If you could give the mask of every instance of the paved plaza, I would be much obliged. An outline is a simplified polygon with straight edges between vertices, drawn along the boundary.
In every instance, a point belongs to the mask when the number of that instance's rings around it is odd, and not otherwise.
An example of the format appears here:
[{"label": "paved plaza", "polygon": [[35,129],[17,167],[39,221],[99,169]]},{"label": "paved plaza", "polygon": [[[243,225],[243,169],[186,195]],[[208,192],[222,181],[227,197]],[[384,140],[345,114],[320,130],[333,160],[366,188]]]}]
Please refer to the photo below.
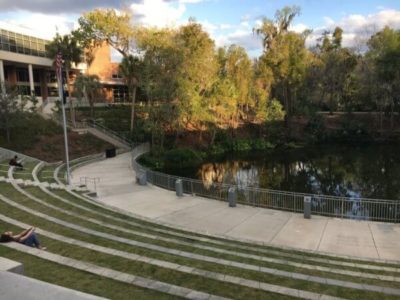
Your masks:
[{"label": "paved plaza", "polygon": [[[249,240],[279,246],[366,258],[394,260],[400,260],[400,224],[383,223],[379,222],[361,221],[314,216],[310,219],[304,219],[302,214],[297,214],[286,212],[240,205],[231,209],[226,202],[217,201],[189,195],[179,198],[172,192],[151,185],[143,186],[136,184],[134,172],[131,167],[131,153],[126,153],[116,157],[87,165],[77,169],[72,173],[73,181],[78,183],[81,177],[99,177],[100,181],[96,186],[98,200],[110,205],[150,219],[190,230],[229,237]],[[95,189],[90,184],[88,188]]]}]

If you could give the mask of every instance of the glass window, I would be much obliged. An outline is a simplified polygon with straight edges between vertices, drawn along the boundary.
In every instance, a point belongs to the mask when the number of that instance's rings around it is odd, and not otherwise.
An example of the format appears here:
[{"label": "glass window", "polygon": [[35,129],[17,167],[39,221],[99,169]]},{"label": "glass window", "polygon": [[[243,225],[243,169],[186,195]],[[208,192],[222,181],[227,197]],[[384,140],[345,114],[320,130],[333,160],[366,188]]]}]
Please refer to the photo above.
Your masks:
[{"label": "glass window", "polygon": [[28,69],[22,68],[17,68],[17,81],[20,82],[29,82],[29,78]]},{"label": "glass window", "polygon": [[40,83],[40,70],[38,69],[33,69],[33,74],[34,82],[36,83]]},{"label": "glass window", "polygon": [[15,52],[30,55],[46,57],[47,55],[45,50],[45,46],[48,42],[48,41],[34,37],[29,36],[0,29],[0,50]]},{"label": "glass window", "polygon": [[10,45],[6,44],[2,44],[1,46],[1,50],[8,51],[10,51]]},{"label": "glass window", "polygon": [[114,102],[119,103],[123,102],[127,102],[128,100],[128,90],[126,86],[114,86],[113,89],[113,96]]},{"label": "glass window", "polygon": [[1,36],[1,43],[5,44],[3,43],[8,44],[9,43],[9,39],[8,36],[7,36],[3,34]]}]

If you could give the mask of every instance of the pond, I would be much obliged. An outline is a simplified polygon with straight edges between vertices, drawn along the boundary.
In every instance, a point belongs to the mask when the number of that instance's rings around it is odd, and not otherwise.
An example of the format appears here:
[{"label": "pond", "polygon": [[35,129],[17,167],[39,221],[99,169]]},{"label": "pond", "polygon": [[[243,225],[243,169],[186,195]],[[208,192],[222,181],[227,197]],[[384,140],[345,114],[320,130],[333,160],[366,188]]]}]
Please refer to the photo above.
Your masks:
[{"label": "pond", "polygon": [[400,199],[400,146],[392,145],[365,145],[353,146],[331,145],[320,147],[312,147],[290,150],[277,150],[266,153],[248,153],[244,155],[237,155],[203,163],[199,168],[190,170],[164,170],[164,172],[175,175],[201,179],[205,187],[218,183],[237,184],[239,188],[246,187],[264,188],[287,191],[348,197],[355,198]]}]

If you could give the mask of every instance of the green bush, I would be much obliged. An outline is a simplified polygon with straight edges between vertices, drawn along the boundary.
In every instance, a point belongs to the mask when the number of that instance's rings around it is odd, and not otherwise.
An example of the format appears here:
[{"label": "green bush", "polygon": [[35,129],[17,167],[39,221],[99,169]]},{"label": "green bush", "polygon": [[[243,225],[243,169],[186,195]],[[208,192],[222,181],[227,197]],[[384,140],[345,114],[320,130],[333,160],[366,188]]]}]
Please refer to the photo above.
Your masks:
[{"label": "green bush", "polygon": [[209,147],[208,151],[207,151],[210,156],[220,156],[224,154],[227,150],[220,144],[214,144]]},{"label": "green bush", "polygon": [[262,151],[269,149],[275,148],[274,147],[274,145],[268,141],[267,141],[264,139],[259,138],[259,139],[254,140],[252,144],[252,148],[253,150]]},{"label": "green bush", "polygon": [[242,152],[249,151],[252,149],[251,142],[250,140],[238,139],[233,144],[233,148],[231,149],[235,152]]},{"label": "green bush", "polygon": [[202,160],[201,156],[195,151],[191,149],[183,148],[176,148],[178,149],[173,149],[165,153],[164,156],[165,167],[168,168],[174,168],[172,169],[181,168],[186,168],[195,167],[201,164]]},{"label": "green bush", "polygon": [[139,163],[153,170],[159,170],[163,169],[164,165],[164,163],[160,158],[152,156],[153,155],[147,154],[143,154],[138,160]]}]

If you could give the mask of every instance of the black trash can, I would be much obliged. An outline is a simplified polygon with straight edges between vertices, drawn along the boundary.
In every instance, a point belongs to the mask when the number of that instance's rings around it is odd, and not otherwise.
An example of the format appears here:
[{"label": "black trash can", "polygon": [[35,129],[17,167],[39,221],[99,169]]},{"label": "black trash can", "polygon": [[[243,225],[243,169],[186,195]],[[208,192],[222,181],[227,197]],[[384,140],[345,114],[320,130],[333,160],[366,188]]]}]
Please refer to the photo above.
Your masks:
[{"label": "black trash can", "polygon": [[106,149],[106,158],[111,158],[116,156],[116,148],[108,148],[110,149]]}]

